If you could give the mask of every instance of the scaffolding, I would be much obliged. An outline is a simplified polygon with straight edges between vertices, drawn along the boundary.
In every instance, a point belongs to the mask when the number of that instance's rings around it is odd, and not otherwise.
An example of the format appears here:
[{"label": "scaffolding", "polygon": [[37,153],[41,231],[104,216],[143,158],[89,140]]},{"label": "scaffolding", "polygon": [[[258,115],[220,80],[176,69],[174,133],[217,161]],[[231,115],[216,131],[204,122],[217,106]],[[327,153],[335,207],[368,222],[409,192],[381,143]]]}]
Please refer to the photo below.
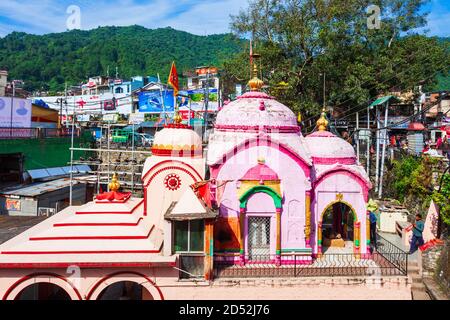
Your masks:
[{"label": "scaffolding", "polygon": [[[146,158],[152,154],[152,151],[147,151],[143,148],[149,149],[149,147],[137,147],[135,140],[136,134],[134,124],[131,133],[131,143],[119,143],[113,142],[112,133],[111,122],[106,123],[101,126],[102,134],[101,139],[97,140],[95,148],[91,148],[75,147],[73,138],[72,138],[70,151],[71,155],[69,166],[70,165],[72,169],[75,165],[88,165],[92,170],[88,172],[88,176],[80,177],[74,177],[71,168],[70,183],[70,201],[72,204],[72,197],[73,181],[83,182],[91,185],[95,185],[95,191],[97,195],[102,192],[102,184],[109,191],[109,183],[113,174],[118,173],[119,181],[124,191],[137,192],[144,190],[141,180],[141,176]],[[92,152],[95,155],[86,159],[81,157],[75,160],[74,153],[78,151],[86,153]],[[74,121],[72,121],[72,128],[74,125]],[[104,131],[107,135],[102,135]]]}]

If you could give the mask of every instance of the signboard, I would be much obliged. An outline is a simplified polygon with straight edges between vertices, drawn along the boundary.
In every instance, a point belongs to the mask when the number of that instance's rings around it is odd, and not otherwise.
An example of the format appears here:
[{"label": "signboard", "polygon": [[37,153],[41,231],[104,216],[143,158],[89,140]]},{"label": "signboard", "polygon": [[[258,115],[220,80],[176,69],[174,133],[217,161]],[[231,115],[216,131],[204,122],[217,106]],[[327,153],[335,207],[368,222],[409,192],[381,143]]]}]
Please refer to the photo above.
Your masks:
[{"label": "signboard", "polygon": [[[400,129],[404,130],[408,129],[408,127],[411,121],[410,121],[408,117],[404,116],[393,116],[388,118],[388,126],[392,129]],[[384,116],[383,118],[382,116],[380,120],[384,127]],[[404,123],[398,124],[398,123],[402,122],[405,121]]]},{"label": "signboard", "polygon": [[157,113],[168,112],[174,112],[174,102],[173,91],[168,91],[153,90],[151,91],[139,92],[139,112],[152,113]]},{"label": "signboard", "polygon": [[20,200],[8,199],[6,199],[6,210],[9,211],[21,211],[21,204]]},{"label": "signboard", "polygon": [[80,122],[89,122],[90,120],[90,115],[88,114],[84,115],[77,115],[77,121]]},{"label": "signboard", "polygon": [[143,113],[131,113],[129,119],[129,124],[139,124],[145,121],[145,114]]},{"label": "signboard", "polygon": [[103,121],[107,122],[116,123],[118,122],[118,114],[105,114],[107,115],[103,115]]},{"label": "signboard", "polygon": [[[31,100],[17,98],[5,97],[0,97],[0,127],[7,128],[13,127],[14,128],[30,128],[31,126],[32,107]],[[11,111],[11,107],[13,103],[12,112]]]},{"label": "signboard", "polygon": [[218,68],[214,67],[203,67],[201,68],[197,68],[196,71],[197,75],[205,75],[209,73],[210,75],[214,75],[218,73]]}]

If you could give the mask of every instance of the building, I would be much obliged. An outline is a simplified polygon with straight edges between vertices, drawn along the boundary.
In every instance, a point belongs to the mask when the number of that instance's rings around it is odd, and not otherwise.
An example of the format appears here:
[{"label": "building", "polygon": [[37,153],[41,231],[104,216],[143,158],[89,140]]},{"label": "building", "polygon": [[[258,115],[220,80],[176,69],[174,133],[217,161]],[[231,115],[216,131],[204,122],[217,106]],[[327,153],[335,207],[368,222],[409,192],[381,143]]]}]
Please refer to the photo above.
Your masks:
[{"label": "building", "polygon": [[186,73],[187,79],[187,90],[195,90],[204,89],[208,87],[211,89],[219,89],[220,81],[218,69],[215,67],[197,67],[194,72],[190,72]]},{"label": "building", "polygon": [[0,70],[0,97],[5,96],[6,92],[7,81],[8,73],[8,72],[4,70]]},{"label": "building", "polygon": [[108,77],[102,76],[98,76],[89,78],[87,83],[82,85],[82,95],[100,95],[104,93],[109,92],[109,81]]},{"label": "building", "polygon": [[[242,272],[262,278],[260,266],[280,272],[289,272],[302,266],[314,270],[324,268],[322,258],[332,254],[347,255],[366,272],[367,266],[376,267],[376,263],[371,257],[366,205],[371,184],[363,168],[357,163],[355,153],[351,145],[326,130],[328,124],[324,112],[317,123],[319,130],[306,137],[302,136],[295,114],[288,108],[260,90],[264,84],[255,75],[249,84],[252,90],[224,107],[218,114],[214,133],[210,135],[206,160],[204,155],[201,137],[186,125],[181,124],[181,116],[176,112],[174,122],[156,134],[151,156],[146,160],[142,174],[144,198],[134,198],[131,193],[121,193],[117,174],[106,191],[98,195],[94,201],[80,207],[70,207],[0,245],[0,295],[4,300],[21,299],[67,299],[82,300],[111,299],[244,299],[257,290],[250,285],[250,289],[228,288],[215,283],[215,279]],[[284,289],[271,286],[258,291],[259,297],[274,297]],[[68,268],[77,274],[74,279],[67,275]],[[179,281],[188,277],[188,282]]]},{"label": "building", "polygon": [[[53,215],[69,205],[70,195],[70,178],[63,178],[51,181],[41,182],[18,186],[0,190],[0,214],[12,216],[30,216],[35,217],[43,215]],[[86,197],[87,193],[86,184],[75,182],[73,184],[73,200],[75,205],[81,205],[86,203]]]}]

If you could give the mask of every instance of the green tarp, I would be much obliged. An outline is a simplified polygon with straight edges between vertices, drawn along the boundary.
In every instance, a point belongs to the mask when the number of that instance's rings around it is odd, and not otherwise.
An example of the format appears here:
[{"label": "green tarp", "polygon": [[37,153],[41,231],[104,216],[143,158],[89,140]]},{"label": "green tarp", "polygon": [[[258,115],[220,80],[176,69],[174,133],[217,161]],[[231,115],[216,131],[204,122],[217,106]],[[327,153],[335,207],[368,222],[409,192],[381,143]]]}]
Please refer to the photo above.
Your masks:
[{"label": "green tarp", "polygon": [[379,98],[375,101],[369,106],[371,108],[378,105],[381,105],[392,99],[395,99],[393,100],[397,101],[397,98],[395,96],[389,95],[391,96],[386,96]]}]

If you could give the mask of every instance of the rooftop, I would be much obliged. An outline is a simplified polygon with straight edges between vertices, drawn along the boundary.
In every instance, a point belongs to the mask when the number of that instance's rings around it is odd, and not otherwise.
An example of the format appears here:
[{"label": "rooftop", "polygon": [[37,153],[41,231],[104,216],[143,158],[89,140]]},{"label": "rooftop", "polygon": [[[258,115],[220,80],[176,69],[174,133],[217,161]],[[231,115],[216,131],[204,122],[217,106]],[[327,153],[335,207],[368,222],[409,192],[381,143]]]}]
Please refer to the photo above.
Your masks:
[{"label": "rooftop", "polygon": [[[20,196],[25,197],[34,197],[50,192],[58,190],[62,188],[69,187],[70,185],[70,179],[68,178],[61,179],[50,181],[30,184],[11,187],[0,190],[0,195]],[[80,183],[75,181],[74,184],[75,185]]]},{"label": "rooftop", "polygon": [[1,244],[9,240],[25,231],[46,219],[46,217],[30,217],[12,216],[0,215],[0,244]]}]

